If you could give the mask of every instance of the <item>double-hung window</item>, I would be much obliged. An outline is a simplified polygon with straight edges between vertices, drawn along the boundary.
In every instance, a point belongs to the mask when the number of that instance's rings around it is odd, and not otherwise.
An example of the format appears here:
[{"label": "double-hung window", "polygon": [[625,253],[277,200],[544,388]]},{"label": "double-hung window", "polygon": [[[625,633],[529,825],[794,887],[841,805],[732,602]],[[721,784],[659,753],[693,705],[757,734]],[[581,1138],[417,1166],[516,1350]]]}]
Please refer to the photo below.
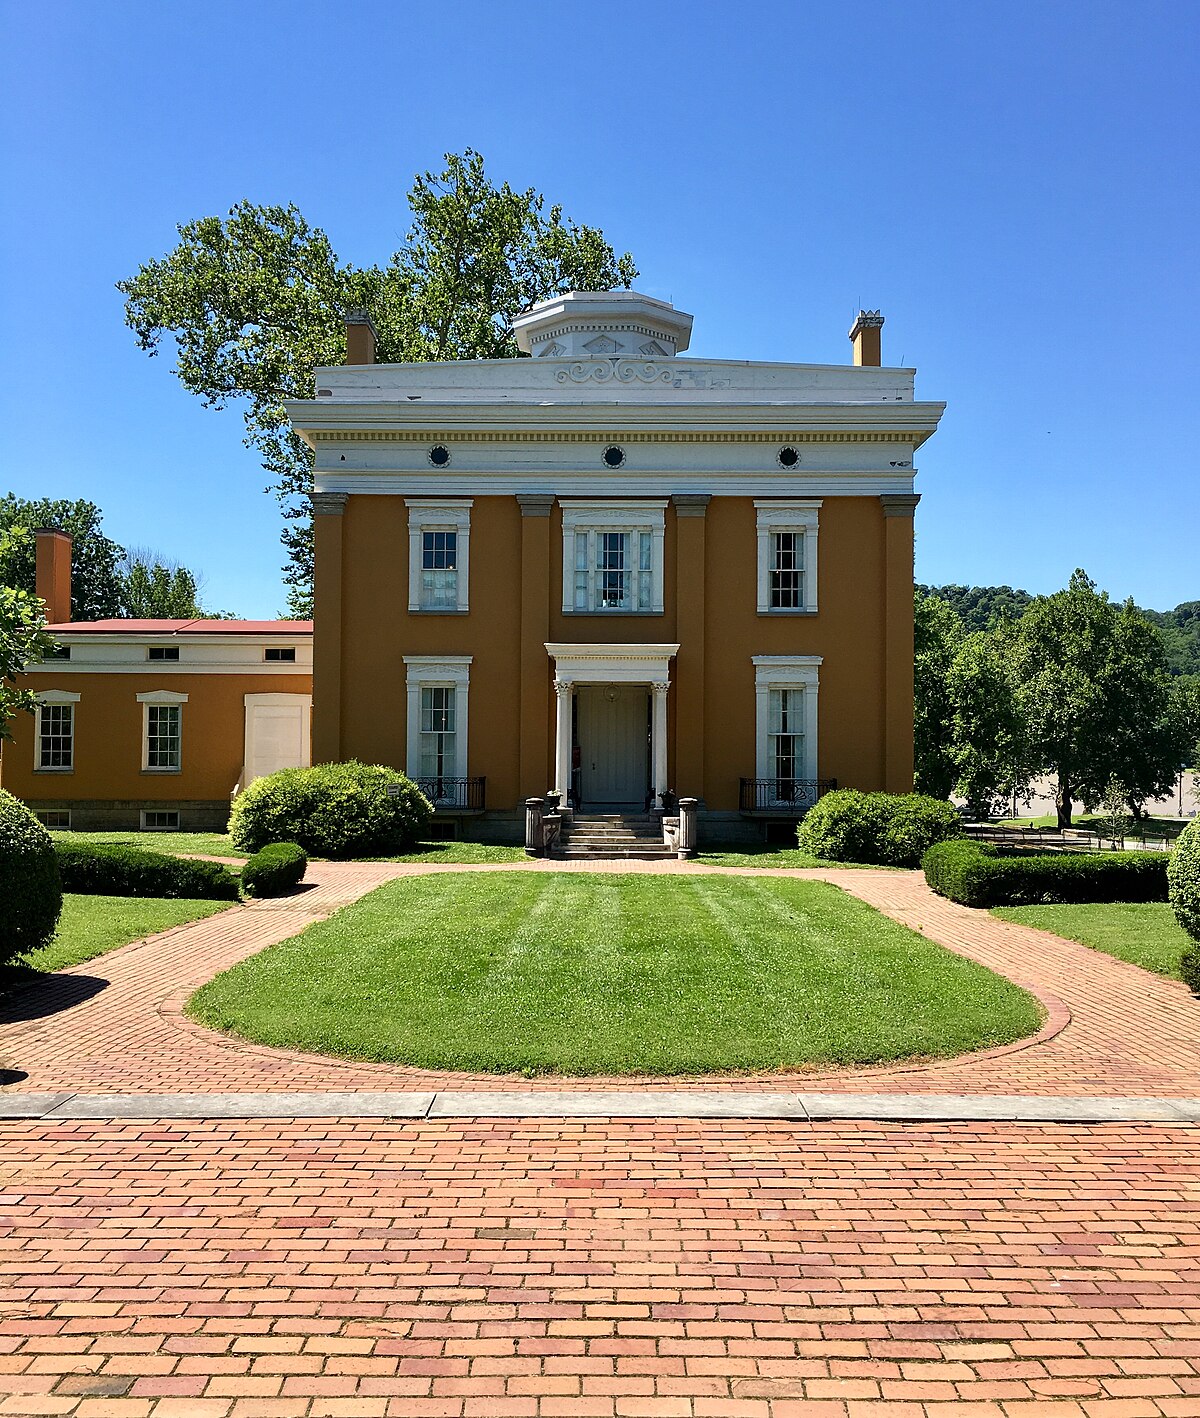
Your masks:
[{"label": "double-hung window", "polygon": [[38,695],[35,729],[35,769],[40,772],[73,772],[74,766],[75,707],[80,695],[64,691],[44,691]]},{"label": "double-hung window", "polygon": [[179,773],[182,767],[182,709],[188,698],[186,694],[162,690],[138,694],[137,698],[143,707],[143,771],[153,773]]},{"label": "double-hung window", "polygon": [[563,611],[570,613],[597,614],[630,613],[661,614],[663,609],[663,534],[665,501],[564,502]]},{"label": "double-hung window", "polygon": [[435,804],[454,801],[458,782],[467,776],[467,720],[470,656],[406,656],[407,686],[407,773]]},{"label": "double-hung window", "polygon": [[420,771],[423,778],[440,778],[457,775],[457,755],[455,713],[455,687],[451,685],[423,686],[420,691]]},{"label": "double-hung window", "polygon": [[803,808],[816,801],[817,755],[817,711],[820,656],[753,656],[756,687],[756,777],[759,783],[754,799],[758,805]]},{"label": "double-hung window", "polygon": [[757,608],[760,614],[783,613],[814,613],[817,609],[817,541],[819,501],[803,501],[755,500],[757,531]]},{"label": "double-hung window", "polygon": [[471,499],[434,501],[411,499],[406,501],[409,511],[409,610],[413,612],[461,613],[468,611],[469,541]]}]

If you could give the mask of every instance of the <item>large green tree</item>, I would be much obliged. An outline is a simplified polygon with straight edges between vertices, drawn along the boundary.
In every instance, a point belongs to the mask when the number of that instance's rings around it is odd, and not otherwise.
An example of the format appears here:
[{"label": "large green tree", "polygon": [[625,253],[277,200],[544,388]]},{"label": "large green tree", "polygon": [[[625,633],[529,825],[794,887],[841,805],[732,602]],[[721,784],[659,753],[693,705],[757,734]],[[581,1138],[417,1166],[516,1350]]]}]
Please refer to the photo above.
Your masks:
[{"label": "large green tree", "polygon": [[962,643],[947,674],[946,693],[952,709],[950,739],[955,791],[965,799],[969,812],[976,818],[990,817],[1010,796],[1026,794],[1035,770],[1012,664],[1012,643],[1015,632],[1012,622],[1002,621],[991,629],[972,632]]},{"label": "large green tree", "polygon": [[294,614],[311,614],[312,537],[308,498],[312,480],[312,452],[288,426],[283,400],[312,397],[314,369],[344,361],[344,316],[354,308],[367,309],[377,329],[379,358],[387,362],[508,357],[517,354],[509,329],[512,319],[538,301],[569,289],[602,290],[631,285],[637,272],[629,253],[618,257],[599,229],[570,221],[532,187],[522,191],[493,183],[478,152],[447,154],[443,171],[418,175],[407,197],[413,223],[406,241],[384,266],[357,267],[340,262],[325,231],[310,225],[295,206],[236,205],[225,218],[210,216],[179,226],[180,243],[162,259],[150,261],[117,287],[126,298],[126,319],[143,349],[154,355],[166,335],[174,337],[177,376],[208,408],[242,403],[246,444],[257,452],[283,506],[290,608]]},{"label": "large green tree", "polygon": [[[32,691],[19,682],[27,666],[41,662],[55,644],[45,632],[44,603],[31,592],[0,582],[0,739],[11,737],[9,724],[17,712],[34,712],[36,702]],[[22,527],[12,530],[0,528],[0,566],[9,564],[23,553],[25,543],[33,543],[32,535]]]},{"label": "large green tree", "polygon": [[[0,497],[0,531],[54,529],[69,533],[72,538],[72,620],[89,620],[119,617],[124,613],[122,564],[126,551],[102,532],[102,511],[91,501],[42,498],[28,501],[10,493]],[[35,590],[35,539],[31,536],[11,538],[0,549],[0,584],[32,595]]]},{"label": "large green tree", "polygon": [[1115,776],[1124,785],[1134,806],[1170,791],[1188,754],[1187,729],[1173,686],[1161,635],[1130,602],[1117,607],[1078,569],[1065,590],[1033,600],[1017,624],[1010,653],[1018,700],[1032,755],[1039,768],[1056,776],[1056,803],[1059,826],[1070,826],[1073,798],[1092,808],[1103,799],[1108,781]]},{"label": "large green tree", "polygon": [[914,749],[915,785],[918,791],[940,798],[948,798],[953,790],[956,775],[953,738],[954,716],[949,690],[949,673],[966,634],[961,619],[945,600],[924,593],[918,587],[914,601]]}]

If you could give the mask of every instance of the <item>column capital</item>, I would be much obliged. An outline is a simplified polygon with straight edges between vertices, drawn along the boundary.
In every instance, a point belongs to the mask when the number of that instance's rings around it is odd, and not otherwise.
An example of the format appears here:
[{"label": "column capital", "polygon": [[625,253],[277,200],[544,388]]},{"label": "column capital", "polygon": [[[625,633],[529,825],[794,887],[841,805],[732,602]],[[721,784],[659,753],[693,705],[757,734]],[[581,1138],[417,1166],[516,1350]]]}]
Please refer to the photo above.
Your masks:
[{"label": "column capital", "polygon": [[563,681],[556,678],[554,682],[554,688],[557,696],[561,699],[569,697],[573,688],[572,682],[568,681]]},{"label": "column capital", "polygon": [[677,493],[672,495],[672,501],[677,517],[704,517],[711,498],[711,494],[689,493]]},{"label": "column capital", "polygon": [[535,517],[544,518],[549,517],[555,498],[553,494],[531,493],[519,493],[515,495],[523,517]]},{"label": "column capital", "polygon": [[906,517],[911,518],[920,499],[920,494],[912,493],[882,494],[879,499],[882,505],[885,518],[892,517]]},{"label": "column capital", "polygon": [[651,686],[653,693],[657,696],[666,697],[670,686],[668,681],[661,681],[659,682],[652,682]]},{"label": "column capital", "polygon": [[343,493],[315,492],[310,494],[313,515],[324,515],[343,516],[349,494]]}]

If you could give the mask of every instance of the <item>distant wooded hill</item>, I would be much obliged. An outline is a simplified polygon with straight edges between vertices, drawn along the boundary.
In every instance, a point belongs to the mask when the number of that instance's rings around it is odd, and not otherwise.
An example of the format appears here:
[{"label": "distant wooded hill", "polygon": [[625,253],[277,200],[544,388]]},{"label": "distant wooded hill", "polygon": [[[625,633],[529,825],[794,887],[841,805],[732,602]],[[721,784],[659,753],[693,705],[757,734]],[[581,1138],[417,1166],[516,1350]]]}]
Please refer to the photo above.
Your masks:
[{"label": "distant wooded hill", "polygon": [[[940,598],[952,607],[971,631],[988,629],[1004,616],[1018,617],[1034,597],[1026,591],[1006,586],[981,587],[951,584],[942,586],[918,586],[918,592]],[[1173,674],[1200,675],[1200,601],[1184,602],[1172,610],[1163,612],[1139,608],[1142,614],[1160,629],[1167,646],[1169,661]]]}]

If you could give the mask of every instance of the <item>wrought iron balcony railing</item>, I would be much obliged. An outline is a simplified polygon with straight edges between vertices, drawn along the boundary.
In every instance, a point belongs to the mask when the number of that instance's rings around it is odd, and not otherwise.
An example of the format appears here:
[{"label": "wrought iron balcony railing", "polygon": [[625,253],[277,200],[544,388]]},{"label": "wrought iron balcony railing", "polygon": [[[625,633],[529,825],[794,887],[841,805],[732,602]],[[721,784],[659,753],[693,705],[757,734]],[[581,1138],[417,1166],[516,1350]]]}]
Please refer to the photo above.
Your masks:
[{"label": "wrought iron balcony railing", "polygon": [[810,780],[777,777],[773,778],[740,778],[740,811],[745,812],[792,814],[800,815],[812,807],[821,796],[837,787],[837,780]]},{"label": "wrought iron balcony railing", "polygon": [[486,777],[463,778],[453,777],[418,777],[413,780],[438,811],[484,811],[486,800]]}]

